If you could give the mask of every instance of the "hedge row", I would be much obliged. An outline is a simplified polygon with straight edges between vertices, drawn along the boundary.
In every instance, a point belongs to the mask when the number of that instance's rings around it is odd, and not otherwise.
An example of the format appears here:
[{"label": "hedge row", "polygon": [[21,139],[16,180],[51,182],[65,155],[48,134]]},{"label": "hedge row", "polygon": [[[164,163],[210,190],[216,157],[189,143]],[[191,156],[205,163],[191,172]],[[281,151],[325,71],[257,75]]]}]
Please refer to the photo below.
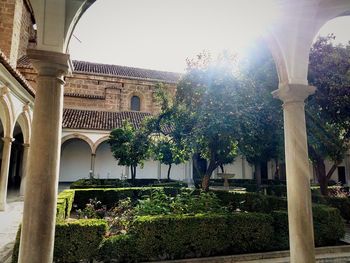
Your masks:
[{"label": "hedge row", "polygon": [[[133,200],[141,199],[140,198],[145,195],[149,195],[154,187],[131,187],[129,188],[102,188],[80,189],[73,190],[75,191],[74,204],[79,208],[85,208],[85,206],[89,201],[90,199],[95,198],[100,201],[109,208],[113,207],[119,200],[127,198],[131,198]],[[180,188],[174,187],[161,187],[159,188],[164,189],[165,193],[171,195],[175,195],[180,192]]]},{"label": "hedge row", "polygon": [[160,187],[164,186],[175,187],[187,187],[186,183],[179,181],[170,180],[164,179],[136,179],[133,181],[130,179],[126,180],[114,179],[81,179],[74,182],[70,185],[70,189],[74,189],[97,188],[112,188],[133,187],[137,187],[150,186],[154,187],[158,186]]},{"label": "hedge row", "polygon": [[273,237],[272,217],[266,214],[250,213],[238,213],[229,215],[220,215],[214,214],[210,215],[176,216],[172,215],[164,216],[146,216],[140,217],[134,222],[131,234],[125,237],[112,237],[105,240],[101,245],[99,261],[107,262],[110,260],[116,260],[120,262],[140,261],[141,260],[146,261],[185,258],[202,257],[221,254],[244,253],[269,250],[268,249]]},{"label": "hedge row", "polygon": [[341,215],[346,221],[350,221],[350,202],[349,198],[337,197],[328,197],[320,195],[312,195],[312,201],[315,203],[327,205],[338,209],[339,210]]},{"label": "hedge row", "polygon": [[[288,220],[286,211],[277,211],[270,214],[252,213],[237,213],[221,215],[216,214],[208,215],[176,216],[172,215],[164,216],[149,216],[139,217],[133,225],[132,229],[128,235],[109,237],[102,242],[98,259],[104,262],[131,262],[187,258],[231,254],[288,249]],[[345,234],[344,225],[337,209],[321,206],[313,207],[314,218],[315,244],[319,246],[334,245]]]},{"label": "hedge row", "polygon": [[75,191],[73,190],[64,190],[58,195],[57,200],[57,204],[56,219],[59,221],[61,221],[69,217],[72,207],[74,199],[75,193]]},{"label": "hedge row", "polygon": [[[99,246],[107,229],[107,224],[104,220],[92,219],[82,219],[68,222],[62,222],[56,223],[54,250],[54,262],[79,262],[82,260],[91,260],[97,257],[99,252]],[[17,263],[18,259],[20,240],[20,228],[17,235],[13,252],[12,261],[13,263]]]},{"label": "hedge row", "polygon": [[245,211],[254,212],[269,213],[275,210],[287,210],[287,203],[286,199],[279,198],[274,196],[263,195],[255,193],[238,193],[223,191],[215,191],[216,194],[221,201],[223,206],[227,206],[233,209],[237,209]]}]

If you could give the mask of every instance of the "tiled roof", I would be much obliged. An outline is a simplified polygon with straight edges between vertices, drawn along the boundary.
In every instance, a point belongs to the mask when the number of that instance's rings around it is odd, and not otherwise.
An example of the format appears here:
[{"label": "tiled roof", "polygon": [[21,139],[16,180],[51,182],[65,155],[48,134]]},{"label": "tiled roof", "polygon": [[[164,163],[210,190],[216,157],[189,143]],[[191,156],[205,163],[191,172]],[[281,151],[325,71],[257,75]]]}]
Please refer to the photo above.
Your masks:
[{"label": "tiled roof", "polygon": [[0,62],[10,73],[34,98],[35,94],[35,91],[30,85],[21,73],[17,70],[11,66],[9,61],[5,54],[0,50]]},{"label": "tiled roof", "polygon": [[124,66],[105,64],[95,63],[80,61],[73,60],[74,72],[90,73],[97,74],[109,75],[125,77],[130,77],[140,79],[145,79],[158,80],[170,82],[177,82],[181,76],[181,74],[172,72],[154,70],[138,68]]},{"label": "tiled roof", "polygon": [[[72,63],[73,63],[74,73],[81,73],[96,74],[114,76],[120,77],[133,78],[143,80],[155,80],[168,82],[175,83],[180,79],[181,75],[180,73],[169,72],[131,67],[116,65],[104,64],[73,60]],[[28,58],[25,56],[18,60],[17,67],[22,68],[33,68]]]},{"label": "tiled roof", "polygon": [[105,130],[110,130],[121,127],[124,120],[128,120],[136,129],[140,128],[142,120],[146,117],[151,116],[151,114],[142,112],[117,112],[95,111],[89,110],[67,109],[63,109],[63,120],[62,127],[65,128],[82,129]]}]

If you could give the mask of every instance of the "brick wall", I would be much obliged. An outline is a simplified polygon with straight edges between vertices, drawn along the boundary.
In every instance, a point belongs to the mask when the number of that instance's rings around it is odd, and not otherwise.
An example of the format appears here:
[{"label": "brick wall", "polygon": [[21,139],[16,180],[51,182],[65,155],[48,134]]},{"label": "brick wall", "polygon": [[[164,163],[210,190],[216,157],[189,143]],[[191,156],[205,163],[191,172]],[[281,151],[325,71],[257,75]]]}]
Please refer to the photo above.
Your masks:
[{"label": "brick wall", "polygon": [[[130,104],[132,96],[138,96],[141,101],[141,111],[144,112],[155,113],[159,112],[160,108],[154,97],[155,87],[156,82],[114,77],[110,77],[90,74],[74,74],[66,79],[64,105],[65,108],[85,109],[109,111],[131,111]],[[168,87],[172,94],[175,92],[175,84],[168,84]]]},{"label": "brick wall", "polygon": [[24,0],[0,0],[0,48],[3,53],[9,58],[11,65],[15,67],[18,59],[25,54],[30,36],[33,36],[34,32],[32,25],[31,13],[28,6]]},{"label": "brick wall", "polygon": [[[156,81],[147,81],[109,76],[105,76],[89,74],[73,73],[72,75],[65,78],[66,83],[64,90],[64,108],[96,110],[103,111],[131,111],[130,107],[131,97],[135,95],[139,97],[141,101],[141,111],[154,114],[160,112],[160,107],[156,101],[154,95]],[[37,74],[33,68],[19,68],[20,71],[35,90],[36,86],[36,76]],[[166,84],[171,95],[175,95],[176,84],[170,83],[172,84]]]},{"label": "brick wall", "polygon": [[15,8],[15,0],[0,0],[0,48],[3,53],[9,58],[10,58],[11,48],[12,43],[13,25],[14,16]]}]

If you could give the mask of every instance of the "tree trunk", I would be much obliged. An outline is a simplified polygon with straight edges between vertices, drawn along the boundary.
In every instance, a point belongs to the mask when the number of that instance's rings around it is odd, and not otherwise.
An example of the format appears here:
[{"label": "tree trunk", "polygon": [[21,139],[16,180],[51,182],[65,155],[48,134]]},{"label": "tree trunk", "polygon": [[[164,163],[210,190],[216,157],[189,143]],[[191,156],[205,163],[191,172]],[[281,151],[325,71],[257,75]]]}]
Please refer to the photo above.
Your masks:
[{"label": "tree trunk", "polygon": [[261,166],[260,162],[257,162],[255,165],[255,177],[257,184],[258,188],[260,188],[261,184]]},{"label": "tree trunk", "polygon": [[207,168],[206,172],[202,180],[202,189],[205,191],[209,191],[209,181],[211,176],[213,172],[213,171],[219,166],[214,163],[216,162],[211,160],[208,167]]},{"label": "tree trunk", "polygon": [[168,169],[167,175],[167,179],[170,180],[170,174],[172,166],[173,165],[169,164]]},{"label": "tree trunk", "polygon": [[136,166],[132,165],[131,168],[131,175],[132,183],[135,184],[136,174]]},{"label": "tree trunk", "polygon": [[318,158],[314,163],[315,170],[316,174],[316,176],[320,185],[320,190],[322,195],[327,196],[328,194],[328,184],[329,178],[327,178],[325,164],[324,165],[324,160],[320,158]]}]

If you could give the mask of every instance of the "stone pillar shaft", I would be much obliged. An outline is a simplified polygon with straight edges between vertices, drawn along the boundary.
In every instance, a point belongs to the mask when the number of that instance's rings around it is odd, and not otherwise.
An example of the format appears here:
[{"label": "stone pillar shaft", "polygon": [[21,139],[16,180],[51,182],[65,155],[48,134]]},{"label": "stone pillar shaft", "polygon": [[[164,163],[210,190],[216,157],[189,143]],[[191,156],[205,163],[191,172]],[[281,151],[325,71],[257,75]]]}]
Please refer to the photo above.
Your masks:
[{"label": "stone pillar shaft", "polygon": [[274,94],[280,98],[284,103],[283,107],[284,111],[284,127],[287,186],[288,212],[289,228],[290,252],[291,263],[311,263],[315,262],[313,225],[311,198],[309,161],[308,157],[306,129],[304,105],[304,101],[308,96],[314,92],[315,88],[307,85],[295,85],[289,84],[278,89]]},{"label": "stone pillar shaft", "polygon": [[23,152],[22,171],[22,175],[20,189],[20,196],[24,196],[24,193],[26,181],[27,169],[29,153],[29,144],[25,144],[27,143],[23,144]]},{"label": "stone pillar shaft", "polygon": [[90,172],[91,170],[90,174],[90,178],[91,176],[94,177],[95,177],[95,165],[96,155],[95,153],[91,153],[91,163]]},{"label": "stone pillar shaft", "polygon": [[10,163],[11,151],[11,147],[13,139],[10,137],[4,137],[3,140],[4,142],[2,156],[1,170],[0,175],[0,211],[4,211],[6,208],[7,191],[8,181],[9,167]]},{"label": "stone pillar shaft", "polygon": [[161,163],[159,160],[157,163],[157,177],[159,181],[161,178]]},{"label": "stone pillar shaft", "polygon": [[24,206],[19,258],[19,263],[48,263],[53,261],[53,253],[55,228],[56,204],[58,184],[60,156],[62,112],[63,110],[63,76],[68,70],[68,55],[59,53],[37,50],[28,50],[28,55],[37,71],[38,71],[36,96],[33,116],[32,127],[31,146],[29,152],[29,161],[24,200]]}]

